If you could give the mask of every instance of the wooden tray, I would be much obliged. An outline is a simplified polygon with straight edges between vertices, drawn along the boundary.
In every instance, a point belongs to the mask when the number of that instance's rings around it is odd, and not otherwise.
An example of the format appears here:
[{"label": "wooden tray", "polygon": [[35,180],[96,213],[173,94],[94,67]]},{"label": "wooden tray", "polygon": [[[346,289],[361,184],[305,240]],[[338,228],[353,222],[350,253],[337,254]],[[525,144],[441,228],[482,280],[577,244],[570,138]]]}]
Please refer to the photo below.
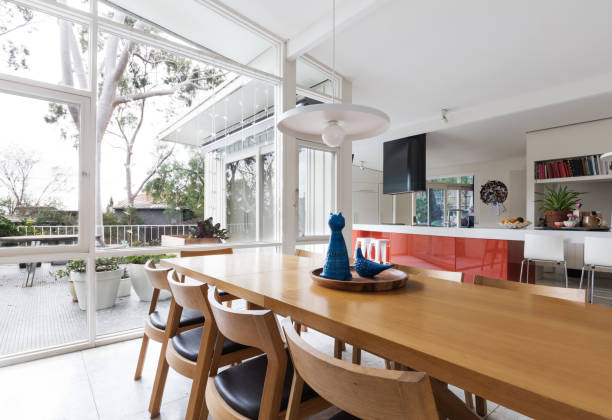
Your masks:
[{"label": "wooden tray", "polygon": [[357,292],[371,292],[386,291],[399,288],[405,286],[407,280],[407,276],[405,272],[391,268],[380,273],[373,278],[366,278],[359,276],[352,266],[351,268],[352,280],[336,280],[319,277],[324,268],[315,269],[311,273],[311,277],[314,283],[320,286],[333,289]]}]

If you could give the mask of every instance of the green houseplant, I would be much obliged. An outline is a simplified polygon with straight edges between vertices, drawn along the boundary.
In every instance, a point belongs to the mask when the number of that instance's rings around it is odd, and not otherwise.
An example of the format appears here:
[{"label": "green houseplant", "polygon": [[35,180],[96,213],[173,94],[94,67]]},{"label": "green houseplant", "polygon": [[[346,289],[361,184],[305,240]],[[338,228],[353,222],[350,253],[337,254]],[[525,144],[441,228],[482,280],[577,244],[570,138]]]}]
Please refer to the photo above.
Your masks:
[{"label": "green houseplant", "polygon": [[[95,266],[96,298],[96,310],[108,308],[114,306],[121,278],[123,273],[123,269],[119,267],[119,258],[97,258]],[[86,264],[85,260],[75,260],[69,262],[64,269],[57,270],[55,274],[58,278],[65,277],[69,277],[74,287],[79,306],[81,310],[86,310],[88,293],[87,287]]]},{"label": "green houseplant", "polygon": [[176,246],[213,243],[219,243],[229,238],[229,231],[226,229],[222,229],[220,223],[214,223],[212,216],[206,219],[198,221],[196,226],[191,230],[190,235],[162,235],[162,246]]},{"label": "green houseplant", "polygon": [[[123,261],[127,264],[127,269],[131,282],[132,287],[140,300],[147,302],[151,301],[153,292],[153,288],[148,279],[145,271],[144,266],[148,260],[153,260],[157,264],[162,259],[177,257],[173,254],[159,254],[157,255],[137,255],[124,257]],[[168,291],[162,290],[159,297],[160,300],[170,298],[170,294]]]},{"label": "green houseplant", "polygon": [[566,220],[568,212],[572,211],[580,201],[580,197],[586,193],[572,191],[567,189],[567,185],[556,189],[552,187],[546,187],[545,192],[537,192],[535,193],[543,197],[535,201],[540,204],[539,210],[544,213],[547,226],[552,227],[555,222],[561,222]]}]

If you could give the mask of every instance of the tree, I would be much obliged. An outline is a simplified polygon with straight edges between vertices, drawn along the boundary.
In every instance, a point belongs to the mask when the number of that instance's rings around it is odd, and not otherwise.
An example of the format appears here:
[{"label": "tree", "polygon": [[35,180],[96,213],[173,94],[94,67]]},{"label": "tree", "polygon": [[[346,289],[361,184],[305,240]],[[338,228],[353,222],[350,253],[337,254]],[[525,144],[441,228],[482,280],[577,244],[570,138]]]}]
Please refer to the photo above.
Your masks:
[{"label": "tree", "polygon": [[32,181],[35,177],[35,170],[39,160],[35,159],[32,154],[16,146],[11,146],[3,151],[0,161],[0,183],[6,190],[8,195],[1,201],[8,214],[14,214],[16,208],[30,206],[38,207],[42,205],[52,206],[56,206],[56,202],[53,199],[53,193],[67,190],[67,177],[64,170],[58,166],[52,168],[50,173],[36,177],[46,179],[45,183],[40,185],[37,191],[33,191]]},{"label": "tree", "polygon": [[183,210],[189,210],[198,216],[203,216],[204,188],[204,157],[202,153],[196,152],[189,160],[186,164],[175,159],[165,163],[160,166],[155,178],[148,182],[145,188],[146,192],[150,194],[156,202],[162,202],[168,205],[167,213],[174,214]]},{"label": "tree", "polygon": [[[128,40],[123,40],[113,35],[106,35],[98,47],[102,58],[96,120],[96,225],[102,225],[102,205],[100,197],[100,169],[102,141],[109,135],[122,140],[125,153],[126,194],[130,205],[148,182],[171,155],[172,149],[159,148],[157,157],[144,179],[134,188],[132,182],[132,160],[135,144],[145,120],[147,103],[154,97],[172,97],[175,101],[163,113],[172,115],[178,102],[190,107],[198,91],[214,88],[224,80],[224,74],[216,69],[207,67],[165,51]],[[60,21],[62,84],[87,88],[83,59],[79,46],[86,46],[86,38],[81,34],[80,43],[71,24],[65,21]],[[54,104],[49,110],[47,121],[53,123],[69,115],[76,127],[80,127],[78,111],[68,106],[68,113],[63,105]],[[117,22],[132,26],[137,29],[151,31],[144,23],[135,21],[119,12],[110,17]]]},{"label": "tree", "polygon": [[[2,0],[0,0],[0,38],[8,38],[8,35],[20,29],[26,27],[32,21],[33,17],[32,11],[24,7]],[[16,44],[12,39],[3,39],[1,50],[9,67],[14,70],[18,70],[22,68],[28,68],[27,59],[30,53],[29,49],[25,46]]]}]

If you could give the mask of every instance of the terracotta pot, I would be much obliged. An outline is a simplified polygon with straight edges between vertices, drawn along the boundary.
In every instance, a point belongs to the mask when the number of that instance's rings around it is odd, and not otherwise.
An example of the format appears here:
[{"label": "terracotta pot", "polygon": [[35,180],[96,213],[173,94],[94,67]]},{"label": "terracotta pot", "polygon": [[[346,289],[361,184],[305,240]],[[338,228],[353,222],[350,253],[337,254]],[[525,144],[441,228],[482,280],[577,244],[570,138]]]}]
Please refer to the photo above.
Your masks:
[{"label": "terracotta pot", "polygon": [[555,222],[563,222],[568,219],[567,218],[568,211],[546,211],[545,213],[546,225],[549,227],[553,227],[555,226]]}]

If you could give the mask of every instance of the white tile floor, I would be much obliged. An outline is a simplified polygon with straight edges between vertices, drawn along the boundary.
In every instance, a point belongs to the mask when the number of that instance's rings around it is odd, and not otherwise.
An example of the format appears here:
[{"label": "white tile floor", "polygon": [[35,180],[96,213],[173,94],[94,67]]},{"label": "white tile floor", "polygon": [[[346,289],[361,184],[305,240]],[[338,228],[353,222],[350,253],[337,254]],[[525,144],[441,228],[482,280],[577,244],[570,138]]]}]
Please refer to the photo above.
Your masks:
[{"label": "white tile floor", "polygon": [[[0,369],[0,419],[31,420],[149,419],[150,415],[147,410],[160,348],[159,343],[151,342],[141,381],[133,381],[133,375],[141,340],[132,340],[126,342],[105,346]],[[191,381],[170,370],[159,419],[184,419]],[[489,413],[486,418],[492,420],[518,420],[526,417],[493,403],[488,402]],[[304,336],[323,351],[331,352],[333,345],[331,338],[310,331]],[[362,364],[384,368],[383,360],[364,352]],[[453,388],[454,392],[463,399],[463,391]],[[350,358],[350,350],[344,353],[344,358]],[[317,420],[327,417],[316,416]]]}]

